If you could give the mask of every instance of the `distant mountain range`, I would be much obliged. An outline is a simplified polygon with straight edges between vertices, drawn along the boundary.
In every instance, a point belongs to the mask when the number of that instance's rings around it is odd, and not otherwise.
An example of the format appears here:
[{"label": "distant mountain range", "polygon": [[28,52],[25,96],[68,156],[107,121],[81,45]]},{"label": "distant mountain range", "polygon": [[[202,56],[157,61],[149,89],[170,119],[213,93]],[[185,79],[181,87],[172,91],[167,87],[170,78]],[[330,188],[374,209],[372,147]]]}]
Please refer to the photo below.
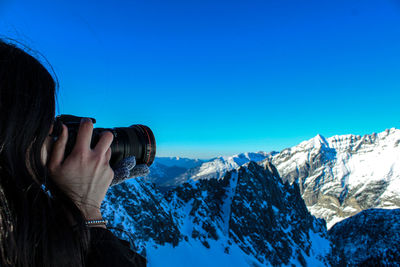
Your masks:
[{"label": "distant mountain range", "polygon": [[183,158],[156,158],[155,162],[150,168],[150,174],[144,180],[151,182],[158,184],[156,185],[163,190],[173,188],[190,180],[211,179],[218,179],[225,175],[226,172],[237,168],[251,161],[258,162],[263,160],[270,156],[272,153],[260,152],[255,153],[244,153],[228,157],[219,157],[211,159],[207,161],[203,160]]},{"label": "distant mountain range", "polygon": [[[245,153],[228,157],[220,157],[205,161],[186,159],[179,159],[171,160],[166,164],[155,164],[146,180],[156,183],[159,187],[168,189],[190,180],[208,179],[213,178],[219,179],[228,171],[235,169],[250,161],[258,162],[269,161],[275,165],[283,181],[287,181],[291,184],[295,183],[299,185],[302,196],[311,214],[326,220],[328,228],[332,227],[335,223],[366,209],[373,208],[400,208],[400,130],[392,128],[381,133],[362,136],[352,135],[334,136],[327,139],[320,135],[291,148],[286,149],[280,152],[269,152]],[[191,167],[181,167],[178,172],[174,173],[170,170],[175,170],[182,160],[187,163],[191,161]]]},{"label": "distant mountain range", "polygon": [[125,239],[133,238],[134,249],[148,258],[148,266],[329,266],[400,266],[399,209],[400,172],[399,157],[400,130],[390,129],[378,134],[362,136],[349,135],[326,138],[319,135],[294,147],[278,152],[245,153],[228,157],[218,157],[208,161],[180,158],[157,158],[151,168],[150,176],[129,180],[110,189],[102,206],[103,214],[110,222],[112,226],[124,229],[126,233],[114,230],[116,234]]}]

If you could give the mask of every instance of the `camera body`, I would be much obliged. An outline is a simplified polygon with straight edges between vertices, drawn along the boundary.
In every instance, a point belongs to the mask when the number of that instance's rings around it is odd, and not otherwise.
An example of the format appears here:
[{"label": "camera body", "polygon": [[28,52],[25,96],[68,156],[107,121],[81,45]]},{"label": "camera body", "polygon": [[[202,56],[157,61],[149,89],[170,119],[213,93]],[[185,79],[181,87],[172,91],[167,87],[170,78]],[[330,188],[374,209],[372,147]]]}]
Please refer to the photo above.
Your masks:
[{"label": "camera body", "polygon": [[[139,124],[128,127],[104,128],[94,128],[90,147],[93,148],[95,147],[100,138],[100,133],[104,131],[109,131],[113,133],[114,137],[111,147],[112,154],[110,161],[110,166],[113,167],[123,159],[134,155],[136,159],[136,164],[145,164],[149,167],[155,159],[156,149],[155,137],[149,127]],[[64,114],[56,116],[51,137],[58,138],[62,131],[62,124],[66,125],[68,129],[68,139],[65,151],[65,158],[71,153],[74,146],[82,117],[71,115]],[[90,118],[94,124],[96,123],[96,119]]]}]

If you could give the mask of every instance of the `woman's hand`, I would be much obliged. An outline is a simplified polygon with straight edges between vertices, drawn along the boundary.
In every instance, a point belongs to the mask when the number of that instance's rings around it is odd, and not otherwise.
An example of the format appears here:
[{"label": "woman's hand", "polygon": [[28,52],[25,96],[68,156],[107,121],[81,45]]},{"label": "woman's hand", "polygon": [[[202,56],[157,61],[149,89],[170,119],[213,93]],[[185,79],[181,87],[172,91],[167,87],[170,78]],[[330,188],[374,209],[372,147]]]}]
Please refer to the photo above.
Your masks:
[{"label": "woman's hand", "polygon": [[114,137],[112,133],[108,131],[102,132],[99,140],[94,149],[90,148],[91,139],[93,131],[93,124],[90,119],[82,119],[77,136],[76,143],[71,153],[63,162],[65,149],[68,137],[68,132],[67,127],[63,124],[63,130],[57,141],[54,142],[51,157],[48,162],[47,166],[51,176],[56,184],[67,194],[68,194],[81,210],[87,219],[94,219],[101,218],[100,206],[111,183],[114,175],[113,171],[109,164],[111,153],[111,144]]}]

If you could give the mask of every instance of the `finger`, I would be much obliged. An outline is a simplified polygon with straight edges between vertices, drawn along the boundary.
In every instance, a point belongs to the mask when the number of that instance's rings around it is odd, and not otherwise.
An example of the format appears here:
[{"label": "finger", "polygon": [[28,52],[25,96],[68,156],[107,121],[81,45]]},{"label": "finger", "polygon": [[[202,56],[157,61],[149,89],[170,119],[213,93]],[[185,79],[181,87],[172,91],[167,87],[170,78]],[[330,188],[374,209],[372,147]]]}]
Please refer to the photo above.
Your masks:
[{"label": "finger", "polygon": [[105,155],[106,161],[109,162],[111,158],[112,152],[111,147],[109,147]]},{"label": "finger", "polygon": [[104,131],[100,134],[100,138],[94,149],[95,152],[101,154],[101,155],[107,152],[107,151],[110,147],[114,138],[114,136],[112,132],[108,131]]},{"label": "finger", "polygon": [[87,118],[85,118],[81,120],[81,121],[76,140],[76,143],[74,149],[75,150],[83,151],[84,152],[90,150],[91,148],[90,149],[91,140],[93,132],[93,124],[91,120]]},{"label": "finger", "polygon": [[68,139],[68,128],[63,123],[62,126],[62,131],[59,137],[58,137],[57,141],[54,142],[52,150],[51,157],[49,161],[49,168],[51,169],[61,164],[64,158],[66,144]]}]

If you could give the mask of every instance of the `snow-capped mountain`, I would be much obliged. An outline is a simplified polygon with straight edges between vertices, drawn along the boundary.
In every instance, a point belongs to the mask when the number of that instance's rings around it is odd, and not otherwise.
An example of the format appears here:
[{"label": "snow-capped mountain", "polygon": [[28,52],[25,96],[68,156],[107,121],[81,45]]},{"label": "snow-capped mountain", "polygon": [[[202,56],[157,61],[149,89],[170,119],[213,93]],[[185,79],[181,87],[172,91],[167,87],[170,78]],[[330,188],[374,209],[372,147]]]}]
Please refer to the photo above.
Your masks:
[{"label": "snow-capped mountain", "polygon": [[158,164],[161,164],[168,167],[178,167],[186,169],[188,169],[196,167],[202,164],[205,160],[198,159],[194,159],[178,157],[156,157],[154,162]]},{"label": "snow-capped mountain", "polygon": [[283,182],[274,166],[268,162],[261,164],[249,162],[238,168],[231,170],[218,179],[209,179],[191,180],[161,195],[156,186],[141,179],[129,180],[110,189],[102,206],[103,216],[108,219],[112,226],[124,229],[129,235],[115,231],[117,235],[127,239],[131,236],[135,244],[134,249],[148,258],[148,267],[155,266],[269,266],[293,265],[325,266],[330,247],[325,222],[310,215],[302,199],[297,184],[291,185]]},{"label": "snow-capped mountain", "polygon": [[400,207],[400,130],[394,128],[380,133],[362,136],[352,135],[335,136],[326,139],[319,135],[294,147],[286,149],[272,157],[272,162],[277,168],[283,180],[298,184],[304,200],[311,213],[317,217],[326,219],[329,228],[338,222],[363,210],[371,208],[384,208],[391,209]]},{"label": "snow-capped mountain", "polygon": [[189,177],[187,175],[183,175],[178,178],[187,179],[185,180],[181,180],[177,179],[178,183],[181,183],[189,178],[193,180],[207,179],[214,178],[218,179],[222,177],[226,172],[231,170],[236,169],[251,161],[255,162],[259,162],[265,159],[271,155],[271,153],[261,152],[254,152],[256,153],[249,152],[244,153],[228,157],[218,157],[204,163],[197,168],[195,173]]},{"label": "snow-capped mountain", "polygon": [[174,159],[176,158],[156,158],[155,164],[150,167],[150,174],[144,179],[155,183],[160,187],[172,188],[181,184],[189,180],[194,180],[215,178],[218,179],[224,176],[226,172],[238,168],[251,161],[258,162],[272,156],[275,152],[270,153],[262,152],[248,152],[228,157],[219,157],[211,159],[207,161],[197,160],[190,161],[190,159],[184,159],[190,164],[181,164],[182,158]]},{"label": "snow-capped mountain", "polygon": [[176,157],[156,157],[153,163],[150,167],[150,174],[144,178],[146,181],[155,183],[161,188],[169,188],[169,182],[176,177],[184,173],[189,169],[194,168],[202,164],[205,160],[196,159],[192,159]]}]

